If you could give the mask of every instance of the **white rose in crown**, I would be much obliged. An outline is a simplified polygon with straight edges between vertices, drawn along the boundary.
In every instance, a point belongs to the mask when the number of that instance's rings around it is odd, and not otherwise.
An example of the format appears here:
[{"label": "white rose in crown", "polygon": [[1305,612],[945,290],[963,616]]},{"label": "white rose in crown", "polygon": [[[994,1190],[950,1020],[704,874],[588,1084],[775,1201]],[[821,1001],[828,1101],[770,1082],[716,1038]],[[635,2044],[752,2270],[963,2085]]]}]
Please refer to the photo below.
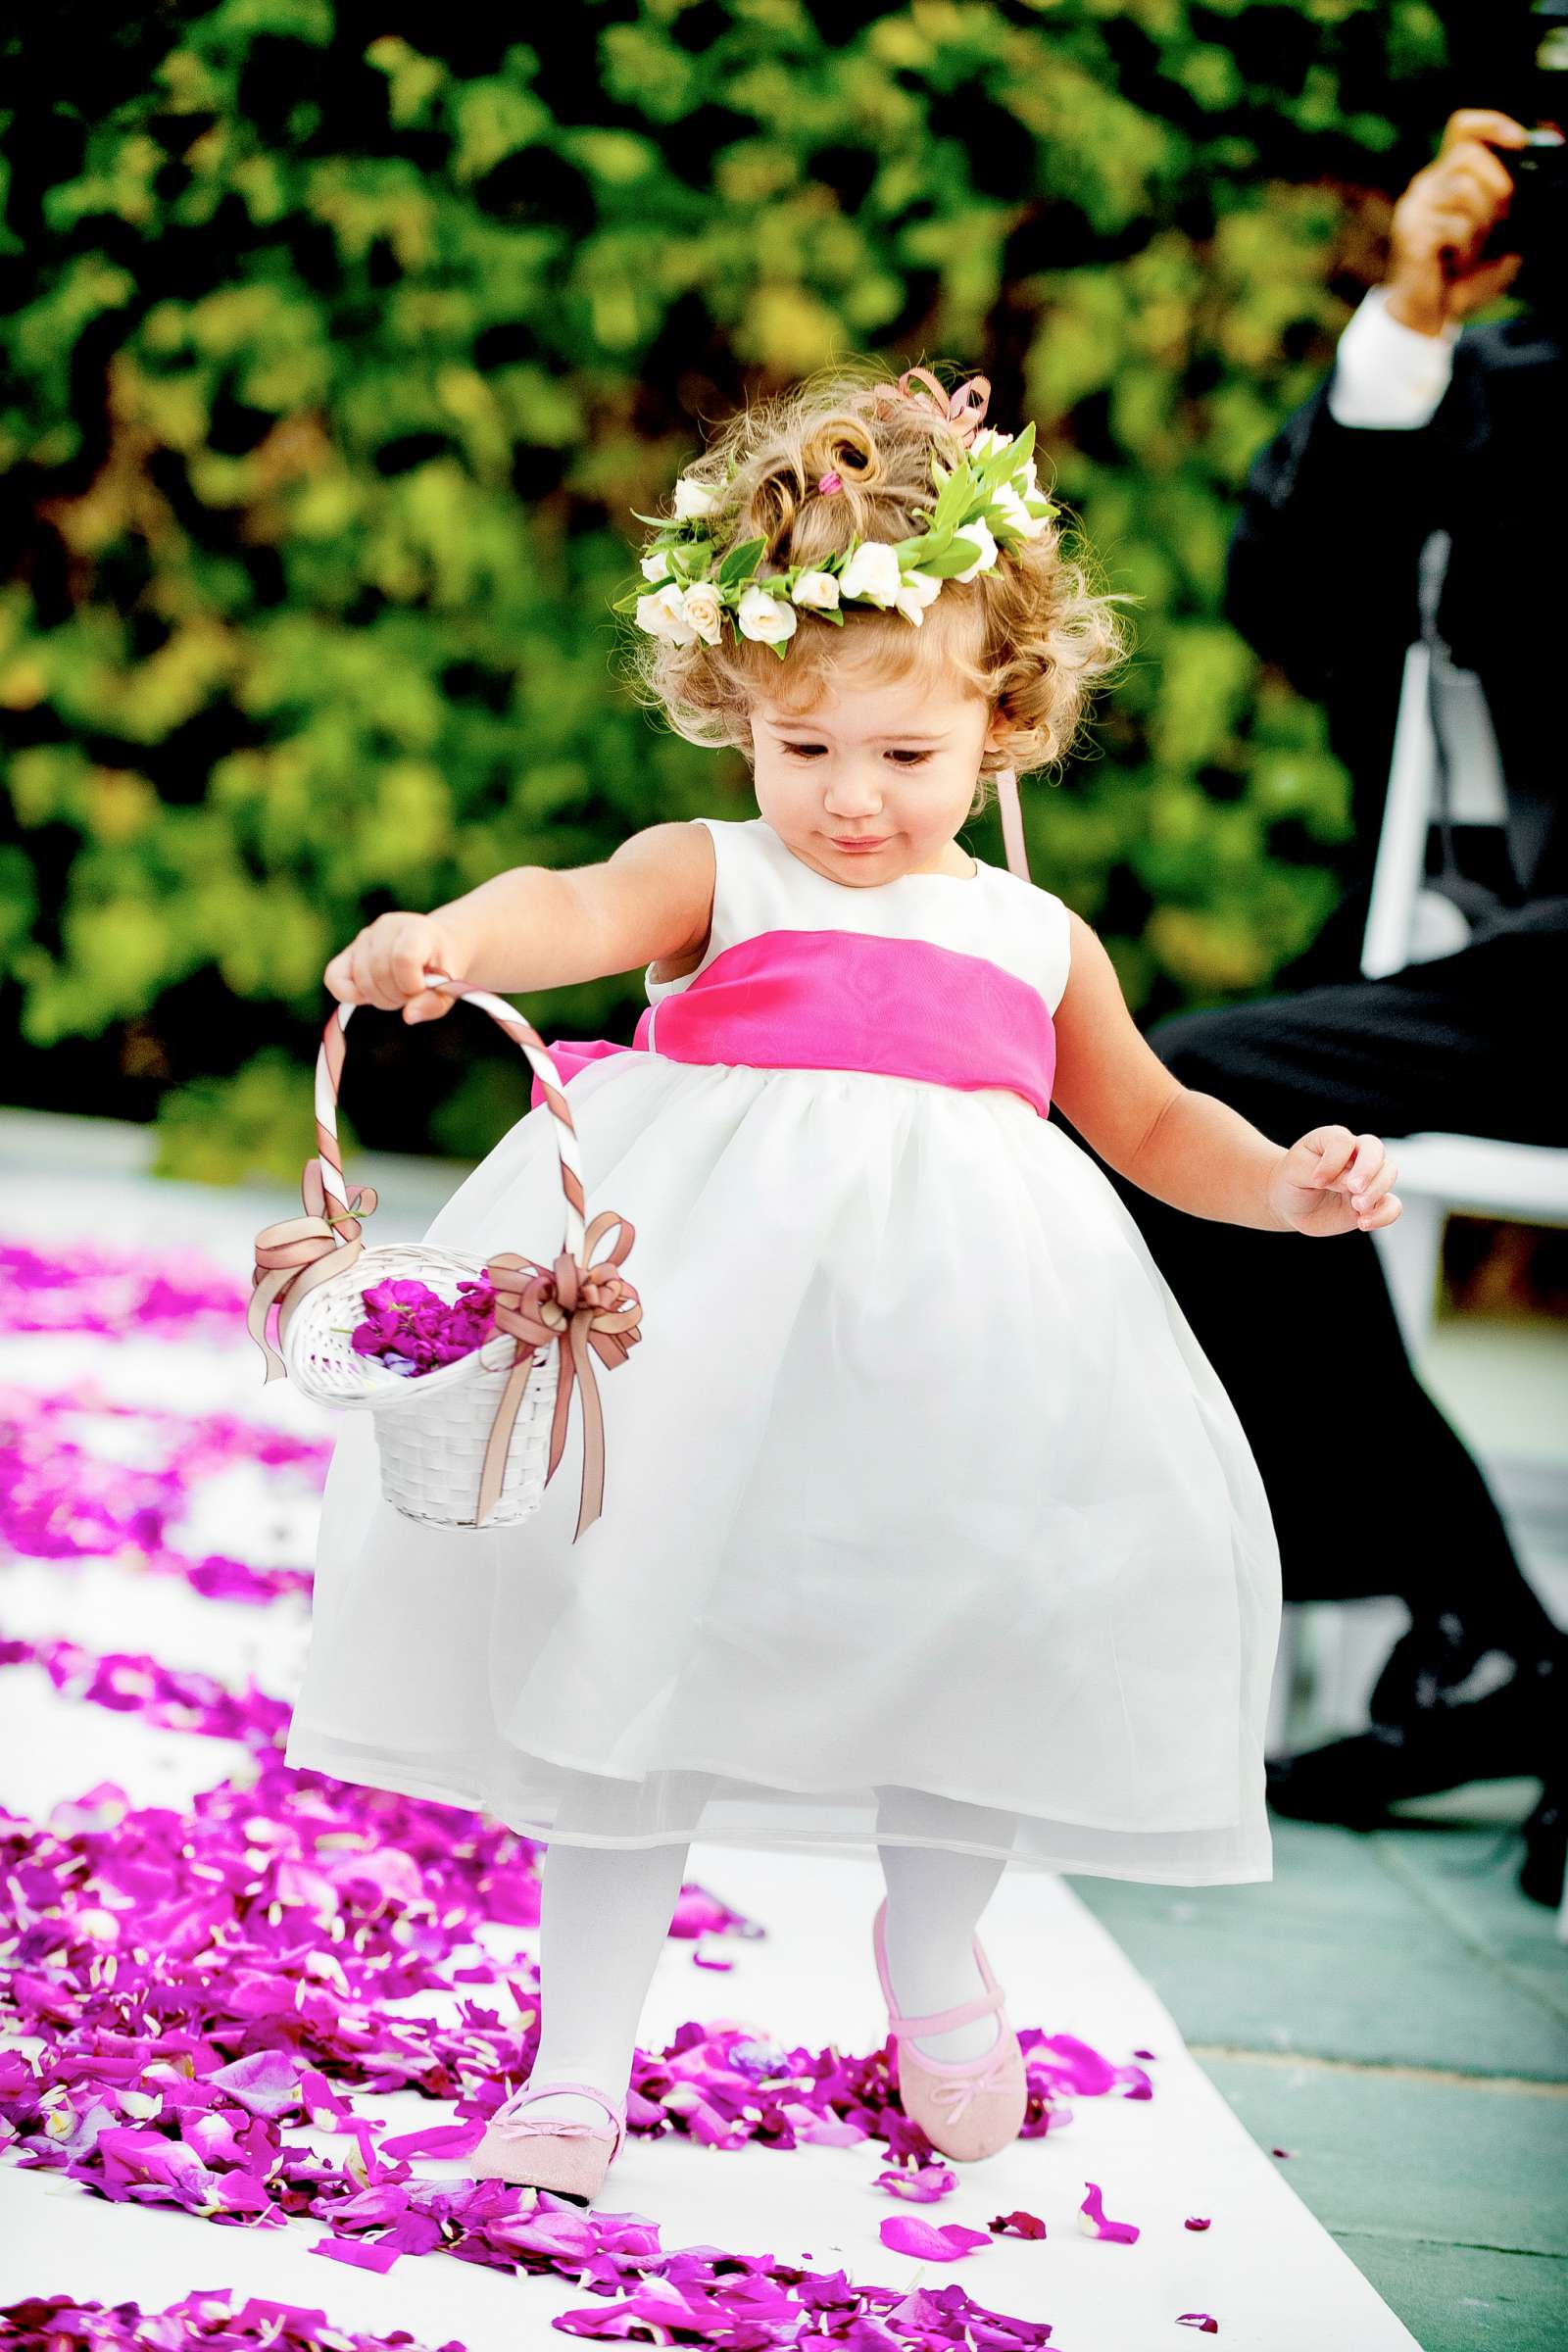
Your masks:
[{"label": "white rose in crown", "polygon": [[722,606],[718,593],[712,583],[705,580],[693,583],[686,588],[683,601],[684,617],[700,638],[710,647],[719,641]]},{"label": "white rose in crown", "polygon": [[792,592],[794,602],[807,609],[824,611],[838,609],[841,599],[840,581],[833,573],[824,570],[814,569],[801,573]]},{"label": "white rose in crown", "polygon": [[955,536],[975,545],[979,551],[974,562],[965,569],[949,576],[960,583],[969,583],[982,571],[992,569],[997,563],[999,551],[998,544],[988,525],[983,520],[975,519],[961,525]]},{"label": "white rose in crown", "polygon": [[857,597],[885,608],[896,604],[902,577],[897,550],[890,544],[878,541],[866,541],[854,551],[840,572],[840,594],[846,599]]},{"label": "white rose in crown", "polygon": [[713,513],[719,503],[717,494],[707,485],[689,476],[681,476],[675,485],[674,515],[677,520],[706,518]]},{"label": "white rose in crown", "polygon": [[689,645],[696,642],[696,631],[686,619],[682,590],[671,581],[655,595],[637,598],[635,617],[638,625],[649,633],[677,645]]},{"label": "white rose in crown", "polygon": [[666,551],[657,548],[642,559],[640,568],[644,578],[657,585],[662,583],[669,576],[669,565]]},{"label": "white rose in crown", "polygon": [[793,635],[798,625],[798,618],[788,600],[753,585],[742,595],[736,613],[737,626],[744,637],[767,644],[779,644]]},{"label": "white rose in crown", "polygon": [[940,592],[942,580],[916,568],[904,573],[894,601],[897,610],[916,626],[923,625],[923,612]]},{"label": "white rose in crown", "polygon": [[1023,537],[1032,539],[1046,527],[1048,517],[1030,513],[1023,498],[1011,483],[1000,486],[992,495],[990,503],[1004,524]]}]

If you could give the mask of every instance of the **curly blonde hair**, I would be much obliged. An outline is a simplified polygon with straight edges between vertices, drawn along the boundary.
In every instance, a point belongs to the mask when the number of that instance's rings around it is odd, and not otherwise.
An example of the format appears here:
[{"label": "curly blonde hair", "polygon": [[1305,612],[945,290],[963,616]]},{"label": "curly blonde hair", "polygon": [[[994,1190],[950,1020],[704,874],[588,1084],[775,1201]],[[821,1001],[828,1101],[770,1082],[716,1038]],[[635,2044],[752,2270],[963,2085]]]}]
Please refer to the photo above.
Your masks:
[{"label": "curly blonde hair", "polygon": [[[982,758],[972,814],[985,807],[996,772],[1059,767],[1080,734],[1094,689],[1120,667],[1131,650],[1130,633],[1115,607],[1139,600],[1101,591],[1088,544],[1048,520],[1034,537],[1009,547],[969,583],[947,578],[917,626],[896,610],[846,606],[843,629],[803,611],[782,662],[771,646],[748,639],[680,645],[630,624],[629,683],[636,698],[690,742],[753,754],[751,714],[760,699],[799,717],[817,706],[840,675],[878,685],[914,675],[986,700],[1004,724]],[[736,411],[684,474],[719,498],[709,523],[717,549],[756,537],[764,540],[759,578],[844,553],[856,538],[896,542],[922,530],[913,510],[933,505],[932,453],[950,469],[966,455],[963,434],[915,393],[887,398],[885,366],[854,356],[812,373],[789,391]],[[830,470],[842,480],[842,491],[822,496],[815,485]]]}]

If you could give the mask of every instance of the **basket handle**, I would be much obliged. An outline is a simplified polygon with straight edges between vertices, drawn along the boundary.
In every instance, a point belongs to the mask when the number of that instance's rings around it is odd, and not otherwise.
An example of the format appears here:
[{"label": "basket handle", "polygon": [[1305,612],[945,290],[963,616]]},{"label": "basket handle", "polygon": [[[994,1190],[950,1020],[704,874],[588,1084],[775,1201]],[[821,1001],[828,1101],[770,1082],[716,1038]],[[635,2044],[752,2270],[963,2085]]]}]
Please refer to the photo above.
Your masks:
[{"label": "basket handle", "polygon": [[[420,983],[426,988],[442,988],[488,1013],[520,1048],[540,1081],[551,1115],[564,1200],[564,1250],[574,1257],[581,1257],[586,1226],[586,1196],[576,1131],[560,1073],[539,1033],[515,1007],[502,998],[437,971],[425,970]],[[357,1239],[361,1229],[344,1179],[337,1128],[338,1094],[345,1059],[347,1024],[356,1007],[349,1004],[337,1004],[324,1026],[316,1067],[315,1111],[321,1185],[339,1213],[326,1212],[343,1242]]]},{"label": "basket handle", "polygon": [[[287,1376],[280,1346],[288,1320],[311,1290],[348,1268],[363,1250],[362,1220],[377,1207],[373,1187],[347,1188],[337,1131],[338,1092],[346,1054],[345,1034],[355,1005],[337,1003],[325,1023],[316,1064],[315,1108],[318,1154],[305,1162],[300,1182],[305,1215],[267,1226],[257,1235],[247,1328],[267,1358],[266,1381]],[[586,1237],[584,1186],[575,1127],[557,1067],[537,1031],[516,1008],[502,999],[439,972],[425,971],[422,984],[470,998],[518,1043],[538,1076],[551,1113],[564,1200],[564,1237],[558,1264],[580,1264]],[[268,1338],[267,1327],[273,1301],[278,1304],[278,1348]]]},{"label": "basket handle", "polygon": [[[564,1243],[553,1265],[506,1251],[493,1253],[485,1268],[496,1291],[496,1324],[515,1340],[514,1360],[492,1425],[483,1463],[475,1525],[484,1524],[500,1492],[511,1433],[536,1352],[554,1343],[562,1352],[546,1484],[560,1463],[573,1385],[581,1391],[584,1425],[582,1491],[576,1537],[601,1513],[604,1482],[604,1430],[593,1367],[595,1354],[609,1368],[624,1361],[640,1336],[641,1306],[636,1291],[617,1271],[633,1241],[634,1228],[614,1211],[603,1211],[588,1227],[577,1135],[557,1066],[534,1026],[507,1001],[440,972],[425,970],[421,984],[470,999],[519,1045],[542,1085],[544,1103],[551,1110],[564,1201]],[[347,1025],[355,1006],[339,1004],[325,1023],[317,1062],[315,1103],[318,1154],[305,1163],[301,1184],[306,1215],[270,1225],[258,1234],[246,1328],[267,1357],[266,1381],[286,1376],[286,1364],[266,1334],[271,1304],[277,1301],[279,1343],[291,1315],[312,1289],[352,1265],[364,1249],[361,1220],[378,1205],[373,1187],[357,1187],[351,1198],[343,1176],[336,1119]],[[612,1227],[620,1237],[597,1264],[583,1261]]]}]

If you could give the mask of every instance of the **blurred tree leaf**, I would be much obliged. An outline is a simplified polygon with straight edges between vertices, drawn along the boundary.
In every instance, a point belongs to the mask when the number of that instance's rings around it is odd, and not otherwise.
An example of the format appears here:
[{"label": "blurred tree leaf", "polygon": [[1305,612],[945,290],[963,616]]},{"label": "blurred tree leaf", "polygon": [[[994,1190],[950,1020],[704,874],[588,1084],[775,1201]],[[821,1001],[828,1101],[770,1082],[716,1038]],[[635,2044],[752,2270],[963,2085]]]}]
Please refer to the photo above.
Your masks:
[{"label": "blurred tree leaf", "polygon": [[[1251,658],[1218,610],[1237,493],[1256,450],[1318,380],[1379,255],[1391,199],[1431,153],[1453,88],[1452,29],[1422,0],[942,0],[831,13],[794,0],[586,0],[521,42],[499,20],[427,16],[415,41],[333,0],[197,0],[179,11],[131,11],[109,43],[75,5],[2,27],[0,467],[11,518],[0,601],[0,704],[8,733],[0,851],[15,1099],[153,1115],[171,1171],[299,1173],[328,956],[386,906],[429,906],[513,863],[580,864],[659,817],[749,812],[745,770],[654,727],[612,674],[612,615],[646,513],[731,407],[853,348],[898,368],[934,357],[988,373],[996,418],[1038,424],[1043,478],[1071,506],[1113,587],[1142,596],[1137,657],[1067,777],[1025,784],[1034,873],[1098,922],[1141,1015],[1264,987],[1333,906],[1349,821],[1348,791],[1314,711]],[[355,1101],[374,1141],[478,1154],[527,1102],[511,1047],[460,1011],[411,1047],[386,1021],[359,1044]],[[637,972],[531,999],[536,1023],[628,1038],[643,997]],[[994,815],[964,835],[1000,862]]]}]

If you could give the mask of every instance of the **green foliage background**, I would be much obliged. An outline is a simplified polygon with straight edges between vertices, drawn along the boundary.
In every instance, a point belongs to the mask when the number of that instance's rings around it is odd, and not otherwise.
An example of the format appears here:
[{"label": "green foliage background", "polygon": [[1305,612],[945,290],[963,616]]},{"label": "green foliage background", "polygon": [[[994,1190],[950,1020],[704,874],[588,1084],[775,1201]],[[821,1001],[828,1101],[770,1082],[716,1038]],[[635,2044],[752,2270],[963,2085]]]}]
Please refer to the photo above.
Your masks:
[{"label": "green foliage background", "polygon": [[[1108,586],[1140,593],[1138,661],[1061,785],[1024,784],[1033,871],[1102,929],[1139,1015],[1256,991],[1315,934],[1341,888],[1349,797],[1319,719],[1218,617],[1226,543],[1249,462],[1325,370],[1348,312],[1380,270],[1390,199],[1432,151],[1456,88],[1438,15],[1424,0],[1090,0],[1084,5],[770,0],[586,0],[499,28],[488,13],[319,0],[217,0],[132,12],[63,6],[0,35],[0,247],[6,371],[0,390],[0,692],[9,804],[0,820],[10,1101],[159,1120],[164,1167],[222,1182],[262,1168],[293,1185],[310,1140],[310,1083],[328,956],[382,907],[434,905],[514,862],[582,863],[658,817],[751,812],[745,768],[655,729],[615,678],[611,600],[631,567],[628,509],[654,510],[701,444],[701,421],[853,346],[902,366],[931,356],[991,375],[993,418],[1037,423],[1045,478],[1081,517]],[[482,1153],[527,1105],[527,1069],[480,1016],[462,1010],[413,1036],[384,1015],[356,1021],[345,1124],[378,1147]],[[630,1036],[640,973],[528,1000],[545,1034]],[[994,813],[966,837],[1000,862]]]}]

